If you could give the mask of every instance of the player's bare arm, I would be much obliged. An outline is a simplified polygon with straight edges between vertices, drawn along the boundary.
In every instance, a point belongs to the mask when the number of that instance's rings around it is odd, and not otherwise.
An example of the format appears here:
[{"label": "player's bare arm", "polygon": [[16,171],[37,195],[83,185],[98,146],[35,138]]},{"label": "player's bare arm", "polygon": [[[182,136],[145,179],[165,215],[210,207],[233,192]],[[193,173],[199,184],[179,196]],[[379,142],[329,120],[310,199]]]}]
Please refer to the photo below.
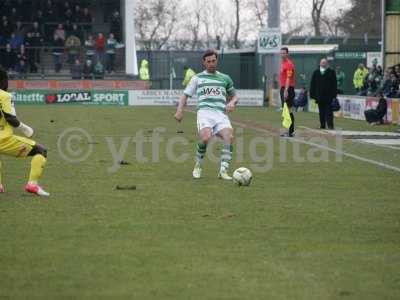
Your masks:
[{"label": "player's bare arm", "polygon": [[234,96],[228,97],[228,102],[226,106],[226,110],[228,113],[233,112],[236,106],[238,101],[238,98],[235,94]]},{"label": "player's bare arm", "polygon": [[32,136],[34,131],[33,130],[31,127],[19,121],[16,116],[2,111],[2,113],[4,117],[8,124],[10,124],[12,127],[20,129],[25,136],[30,137]]},{"label": "player's bare arm", "polygon": [[178,106],[176,112],[174,116],[177,121],[180,122],[182,121],[183,117],[183,109],[186,105],[188,96],[184,94],[185,95],[182,95],[179,101]]}]

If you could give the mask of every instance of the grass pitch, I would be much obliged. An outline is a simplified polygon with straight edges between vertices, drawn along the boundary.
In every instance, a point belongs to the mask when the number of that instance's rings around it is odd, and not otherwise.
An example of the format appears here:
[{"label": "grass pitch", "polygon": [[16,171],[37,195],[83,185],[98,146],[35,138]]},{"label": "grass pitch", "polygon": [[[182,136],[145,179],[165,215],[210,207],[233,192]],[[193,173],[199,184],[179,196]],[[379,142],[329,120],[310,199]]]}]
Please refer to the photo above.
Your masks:
[{"label": "grass pitch", "polygon": [[[195,114],[186,113],[183,124],[177,125],[173,118],[174,108],[58,106],[19,106],[19,118],[36,129],[35,139],[49,148],[48,162],[41,184],[51,192],[51,198],[39,198],[24,194],[23,189],[31,161],[3,157],[3,180],[7,192],[0,197],[0,299],[289,299],[400,299],[400,199],[399,172],[346,156],[338,159],[334,152],[324,153],[310,145],[282,141],[276,136],[280,123],[280,114],[268,109],[240,108],[231,116],[239,133],[236,145],[232,169],[245,165],[253,170],[254,178],[250,188],[240,187],[217,179],[218,163],[206,161],[202,179],[196,181],[191,178],[196,137]],[[342,151],[400,169],[400,151],[342,140]],[[298,130],[298,137],[336,149],[337,140],[321,137],[310,131]],[[72,136],[69,149],[59,139],[67,128],[80,128],[89,134],[90,140]],[[348,130],[372,130],[363,122],[339,119],[335,126]],[[298,113],[295,118],[298,125],[317,128],[317,114]],[[83,162],[71,163],[65,159],[65,149],[81,158],[91,148],[91,154]],[[181,163],[172,161],[168,148],[175,138],[174,158],[187,154]],[[155,152],[150,141],[158,133],[162,140]],[[143,145],[138,150],[133,139],[142,134]],[[268,160],[268,172],[255,172],[254,167],[265,167]],[[124,164],[115,164],[118,151]],[[219,156],[218,145],[213,148],[215,156]],[[375,129],[393,130],[392,126]]]}]

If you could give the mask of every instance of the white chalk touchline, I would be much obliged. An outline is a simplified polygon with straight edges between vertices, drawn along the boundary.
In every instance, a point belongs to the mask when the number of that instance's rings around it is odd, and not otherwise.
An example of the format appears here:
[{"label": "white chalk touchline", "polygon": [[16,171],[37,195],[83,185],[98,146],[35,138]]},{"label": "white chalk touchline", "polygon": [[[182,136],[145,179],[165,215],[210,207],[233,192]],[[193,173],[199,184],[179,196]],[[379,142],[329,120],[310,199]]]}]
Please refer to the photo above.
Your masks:
[{"label": "white chalk touchline", "polygon": [[338,135],[339,133],[342,137],[355,135],[360,136],[366,136],[362,139],[348,139],[354,142],[364,144],[373,145],[377,147],[389,149],[394,150],[400,150],[398,146],[400,142],[400,139],[368,139],[368,136],[371,135],[377,136],[400,137],[400,134],[396,133],[388,132],[373,132],[367,131],[369,132],[353,131],[326,131],[314,129],[304,126],[298,126],[299,128],[303,128],[309,131],[322,134]]},{"label": "white chalk touchline", "polygon": [[[342,151],[318,144],[299,139],[298,139],[294,137],[292,138],[287,138],[289,141],[296,142],[304,144],[318,148],[324,150],[336,153],[336,154],[341,155],[372,164],[378,166],[391,170],[398,172],[400,172],[400,168],[398,167],[377,161],[369,159],[353,154]],[[265,129],[259,128],[252,126],[236,121],[230,121],[234,124],[236,124],[245,128],[252,129],[261,132],[271,134],[271,132]],[[196,114],[196,112],[195,111],[191,111],[186,109],[185,111],[190,112]]]},{"label": "white chalk touchline", "polygon": [[[341,155],[365,162],[385,168],[391,170],[398,172],[400,172],[400,168],[398,167],[377,161],[369,159],[353,154],[335,149],[322,145],[315,143],[310,142],[300,139],[294,137],[292,138],[286,138],[290,141],[296,142],[304,144],[318,148],[324,150],[336,153],[336,154]],[[236,124],[245,128],[253,129],[253,130],[265,133],[269,133],[270,134],[271,132],[265,129],[254,127],[240,122],[234,121],[232,123]]]}]

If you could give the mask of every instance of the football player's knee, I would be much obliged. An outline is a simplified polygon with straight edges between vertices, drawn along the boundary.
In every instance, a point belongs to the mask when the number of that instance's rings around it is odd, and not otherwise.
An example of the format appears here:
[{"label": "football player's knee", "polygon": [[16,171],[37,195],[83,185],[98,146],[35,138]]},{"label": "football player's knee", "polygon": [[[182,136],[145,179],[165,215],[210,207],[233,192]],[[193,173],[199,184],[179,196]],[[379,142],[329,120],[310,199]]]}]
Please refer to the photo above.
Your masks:
[{"label": "football player's knee", "polygon": [[34,146],[33,147],[31,151],[30,150],[29,156],[33,156],[39,154],[45,156],[43,157],[47,157],[47,150],[44,146],[40,145],[36,145]]},{"label": "football player's knee", "polygon": [[233,133],[230,133],[228,137],[229,138],[229,142],[232,144],[234,141],[234,137]]},{"label": "football player's knee", "polygon": [[202,143],[207,144],[209,141],[211,137],[211,134],[207,133],[203,133],[205,134],[202,134],[201,139]]},{"label": "football player's knee", "polygon": [[233,132],[224,132],[224,135],[223,133],[222,138],[224,141],[225,142],[229,143],[233,143],[234,137]]}]

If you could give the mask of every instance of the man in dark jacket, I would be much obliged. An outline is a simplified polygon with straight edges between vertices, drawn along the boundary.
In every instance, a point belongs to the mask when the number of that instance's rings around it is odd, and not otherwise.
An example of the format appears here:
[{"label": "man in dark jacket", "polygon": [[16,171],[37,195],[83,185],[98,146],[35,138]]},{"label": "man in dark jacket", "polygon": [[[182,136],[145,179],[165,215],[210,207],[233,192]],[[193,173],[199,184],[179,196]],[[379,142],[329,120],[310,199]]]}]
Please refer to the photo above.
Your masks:
[{"label": "man in dark jacket", "polygon": [[327,60],[323,58],[320,62],[320,66],[319,69],[315,70],[312,76],[310,90],[310,97],[315,100],[318,105],[319,110],[320,126],[321,129],[325,129],[327,124],[329,129],[334,129],[333,114],[332,105],[332,100],[336,98],[337,94],[337,80],[335,71],[330,68]]},{"label": "man in dark jacket", "polygon": [[383,119],[387,112],[387,103],[385,98],[381,95],[379,102],[376,108],[367,110],[364,112],[366,120],[369,124],[373,125],[384,124],[384,120]]}]

